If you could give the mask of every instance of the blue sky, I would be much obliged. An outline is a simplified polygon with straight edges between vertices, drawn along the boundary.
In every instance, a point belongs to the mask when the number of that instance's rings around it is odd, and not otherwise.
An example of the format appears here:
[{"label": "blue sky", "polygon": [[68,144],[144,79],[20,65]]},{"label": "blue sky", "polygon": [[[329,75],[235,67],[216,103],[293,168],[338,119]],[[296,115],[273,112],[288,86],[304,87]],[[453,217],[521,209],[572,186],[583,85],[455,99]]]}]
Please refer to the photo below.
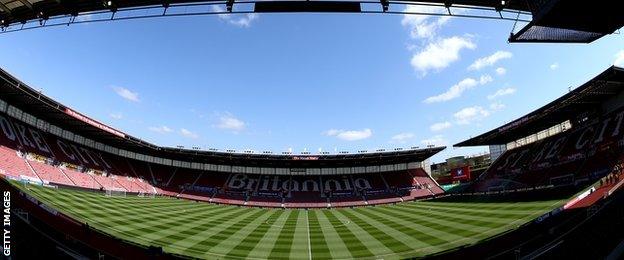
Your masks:
[{"label": "blue sky", "polygon": [[[586,81],[616,62],[624,65],[624,36],[610,35],[591,44],[508,44],[506,40],[514,23],[506,21],[397,15],[315,14],[264,14],[251,16],[210,16],[154,19],[74,25],[0,35],[0,66],[43,93],[81,112],[129,134],[159,145],[243,150],[300,151],[353,151],[386,148],[453,144],[501,125],[545,104]],[[486,151],[485,147],[464,149],[448,149],[433,159],[438,162],[451,155],[468,155]]]}]

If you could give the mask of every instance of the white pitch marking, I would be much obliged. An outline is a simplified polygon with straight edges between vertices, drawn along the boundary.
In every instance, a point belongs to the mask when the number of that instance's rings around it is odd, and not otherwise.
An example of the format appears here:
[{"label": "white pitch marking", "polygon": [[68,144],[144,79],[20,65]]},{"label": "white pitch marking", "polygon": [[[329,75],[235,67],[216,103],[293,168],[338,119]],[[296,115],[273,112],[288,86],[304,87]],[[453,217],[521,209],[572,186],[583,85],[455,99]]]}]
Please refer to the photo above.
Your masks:
[{"label": "white pitch marking", "polygon": [[308,246],[309,258],[310,260],[312,259],[311,246],[310,230],[309,219],[309,214],[307,209],[306,211],[306,216],[307,228]]}]

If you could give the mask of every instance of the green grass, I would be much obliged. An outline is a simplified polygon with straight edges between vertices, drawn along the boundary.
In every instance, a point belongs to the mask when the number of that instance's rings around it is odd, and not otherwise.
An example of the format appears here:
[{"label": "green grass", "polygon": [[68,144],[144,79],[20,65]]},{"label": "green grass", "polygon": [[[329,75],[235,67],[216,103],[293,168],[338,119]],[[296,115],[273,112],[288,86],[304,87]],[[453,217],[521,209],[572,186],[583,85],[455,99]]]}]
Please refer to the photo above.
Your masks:
[{"label": "green grass", "polygon": [[349,259],[354,258],[389,259],[424,256],[463,245],[471,244],[519,226],[560,205],[563,201],[510,202],[498,203],[450,202],[409,202],[393,205],[347,209],[319,210],[290,210],[250,208],[218,205],[164,197],[151,198],[129,197],[107,197],[99,193],[50,188],[20,184],[16,185],[38,199],[62,212],[105,232],[140,244],[162,246],[165,251],[199,258],[303,259]]}]

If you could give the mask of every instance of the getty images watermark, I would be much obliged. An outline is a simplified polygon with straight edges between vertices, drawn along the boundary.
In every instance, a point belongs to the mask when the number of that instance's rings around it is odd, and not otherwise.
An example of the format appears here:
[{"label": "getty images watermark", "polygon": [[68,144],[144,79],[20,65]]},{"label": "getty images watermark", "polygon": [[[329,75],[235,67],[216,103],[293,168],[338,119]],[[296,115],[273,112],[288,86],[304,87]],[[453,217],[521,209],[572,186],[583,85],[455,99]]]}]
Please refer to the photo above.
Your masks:
[{"label": "getty images watermark", "polygon": [[3,216],[3,255],[9,257],[11,256],[11,230],[10,232],[11,226],[11,196],[10,191],[3,191],[3,208],[2,212]]}]

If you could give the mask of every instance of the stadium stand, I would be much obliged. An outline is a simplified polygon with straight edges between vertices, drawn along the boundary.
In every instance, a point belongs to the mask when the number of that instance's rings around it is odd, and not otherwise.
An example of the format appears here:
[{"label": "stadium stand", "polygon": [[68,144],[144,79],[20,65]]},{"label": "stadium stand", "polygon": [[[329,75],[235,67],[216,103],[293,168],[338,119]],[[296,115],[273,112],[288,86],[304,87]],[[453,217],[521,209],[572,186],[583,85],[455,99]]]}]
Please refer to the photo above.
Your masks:
[{"label": "stadium stand", "polygon": [[39,179],[34,173],[28,166],[25,161],[20,152],[11,149],[6,147],[0,147],[0,162],[2,165],[2,172],[4,175],[11,176],[16,178],[20,178],[20,176],[26,176],[35,179]]},{"label": "stadium stand", "polygon": [[[622,126],[624,115],[624,105],[621,100],[621,96],[624,79],[624,71],[617,67],[611,67],[585,84],[543,107],[504,126],[458,144],[455,146],[517,144],[519,139],[523,145],[507,150],[481,175],[472,187],[473,191],[481,192],[546,187],[579,186],[590,184],[612,172],[624,149],[624,130]],[[557,133],[537,139],[537,134],[527,138],[527,133],[541,133],[550,129],[553,123],[569,122],[570,128],[562,128]]]},{"label": "stadium stand", "polygon": [[50,165],[45,162],[40,162],[35,160],[31,161],[26,160],[26,163],[29,164],[41,179],[42,181],[51,183],[72,186],[77,185],[72,181],[58,168],[54,166]]},{"label": "stadium stand", "polygon": [[[343,175],[271,175],[211,172],[139,162],[97,152],[74,143],[37,130],[5,115],[0,114],[6,131],[3,137],[2,162],[0,166],[6,176],[19,180],[23,176],[49,184],[115,191],[121,191],[139,194],[152,193],[195,200],[226,204],[266,207],[308,207],[313,208],[361,206],[427,198],[441,194],[441,190],[423,169],[411,169],[386,173]],[[25,143],[25,152],[19,152],[9,147],[19,147]]]},{"label": "stadium stand", "polygon": [[90,174],[79,172],[75,170],[65,167],[66,168],[61,167],[60,170],[69,177],[76,186],[91,189],[98,189],[98,190],[102,188],[102,186],[98,183],[95,180]]},{"label": "stadium stand", "polygon": [[[624,110],[618,110],[598,119],[578,127],[507,152],[496,161],[488,172],[489,183],[478,190],[484,191],[492,186],[507,189],[512,189],[551,185],[556,186],[573,185],[579,182],[586,182],[599,178],[607,173],[614,167],[622,148],[617,142],[622,135],[622,131],[618,130]],[[492,184],[493,177],[499,180],[498,184]]]}]

